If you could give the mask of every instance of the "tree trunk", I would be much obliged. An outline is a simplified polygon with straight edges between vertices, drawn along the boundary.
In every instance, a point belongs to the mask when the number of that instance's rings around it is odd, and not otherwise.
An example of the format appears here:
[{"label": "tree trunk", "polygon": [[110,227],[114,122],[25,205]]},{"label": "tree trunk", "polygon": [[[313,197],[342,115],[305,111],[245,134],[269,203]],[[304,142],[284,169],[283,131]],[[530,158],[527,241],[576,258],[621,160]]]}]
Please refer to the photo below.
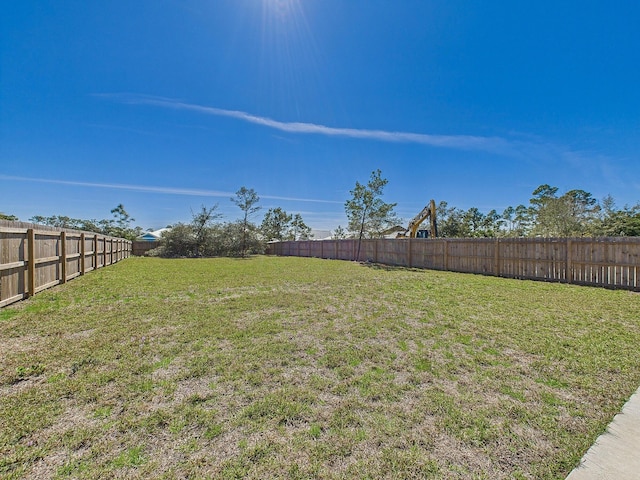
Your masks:
[{"label": "tree trunk", "polygon": [[361,247],[361,243],[364,230],[364,225],[366,217],[366,213],[367,209],[366,208],[364,209],[362,218],[360,230],[359,234],[357,252],[356,257],[353,261],[358,261],[360,256]]}]

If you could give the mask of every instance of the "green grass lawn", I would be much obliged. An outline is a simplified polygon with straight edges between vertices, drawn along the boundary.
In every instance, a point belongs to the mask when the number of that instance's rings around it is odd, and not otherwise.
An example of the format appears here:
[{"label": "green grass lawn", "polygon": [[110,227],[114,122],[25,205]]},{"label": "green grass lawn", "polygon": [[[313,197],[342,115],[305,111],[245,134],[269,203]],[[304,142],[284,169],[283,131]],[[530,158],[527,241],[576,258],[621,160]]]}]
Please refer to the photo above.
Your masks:
[{"label": "green grass lawn", "polygon": [[564,478],[640,383],[640,296],[629,292],[432,271],[389,268],[318,259],[257,257],[249,259],[169,260],[134,257],[0,310],[0,478],[461,478]]}]

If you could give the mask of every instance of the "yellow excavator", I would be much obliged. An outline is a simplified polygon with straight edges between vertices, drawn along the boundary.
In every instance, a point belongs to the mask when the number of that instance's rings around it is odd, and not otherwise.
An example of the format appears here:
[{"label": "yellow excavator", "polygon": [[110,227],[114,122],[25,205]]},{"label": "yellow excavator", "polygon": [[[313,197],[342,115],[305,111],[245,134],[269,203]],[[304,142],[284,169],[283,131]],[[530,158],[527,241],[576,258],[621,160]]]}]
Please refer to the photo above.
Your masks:
[{"label": "yellow excavator", "polygon": [[[436,206],[435,201],[432,199],[428,205],[424,207],[420,213],[413,218],[404,232],[399,232],[395,238],[437,238]],[[420,225],[428,218],[430,218],[430,230],[419,229]]]}]

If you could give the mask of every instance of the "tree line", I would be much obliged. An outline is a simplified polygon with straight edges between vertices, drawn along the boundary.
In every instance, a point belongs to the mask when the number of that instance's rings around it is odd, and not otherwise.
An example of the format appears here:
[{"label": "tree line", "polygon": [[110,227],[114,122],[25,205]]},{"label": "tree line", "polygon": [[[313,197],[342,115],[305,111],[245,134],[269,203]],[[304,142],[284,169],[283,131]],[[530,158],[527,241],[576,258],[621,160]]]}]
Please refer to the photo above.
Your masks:
[{"label": "tree line", "polygon": [[257,205],[259,198],[254,190],[242,187],[231,200],[243,210],[243,218],[229,222],[220,222],[222,215],[217,212],[218,204],[208,207],[203,205],[199,211],[193,212],[191,221],[186,223],[182,222],[172,225],[170,229],[163,233],[159,247],[149,252],[150,255],[169,257],[243,256],[249,253],[261,253],[262,249],[261,243],[258,238],[256,225],[250,221],[252,216],[261,208]]},{"label": "tree line", "polygon": [[163,233],[160,246],[150,254],[174,257],[247,256],[245,255],[264,253],[266,242],[273,241],[311,239],[311,228],[306,225],[300,214],[290,214],[279,207],[268,209],[260,225],[253,222],[253,218],[261,208],[258,204],[260,199],[255,190],[242,186],[231,200],[242,212],[239,219],[229,222],[220,222],[221,214],[217,213],[218,204],[211,207],[202,206],[198,212],[192,213],[191,222],[175,224],[170,230]]},{"label": "tree line", "polygon": [[[640,204],[618,208],[610,195],[599,201],[589,192],[575,188],[559,195],[558,188],[544,183],[534,190],[528,205],[509,206],[500,213],[494,209],[485,214],[475,207],[465,210],[451,206],[445,201],[440,201],[437,206],[438,236],[457,238],[490,237],[561,237],[584,236],[640,236]],[[400,228],[398,217],[394,211],[397,203],[387,203],[382,200],[383,189],[388,182],[381,175],[381,170],[372,171],[368,184],[357,183],[351,192],[352,198],[344,202],[348,221],[347,229],[340,226],[333,232],[333,238],[380,238],[390,233],[394,227]]]},{"label": "tree line", "polygon": [[[50,226],[63,229],[71,229],[99,233],[105,235],[133,240],[144,232],[141,227],[132,225],[135,219],[131,217],[121,203],[110,211],[112,218],[98,220],[94,219],[79,219],[61,215],[45,216],[37,215],[28,219],[28,221],[36,224]],[[0,220],[19,221],[18,216],[0,213]]]},{"label": "tree line", "polygon": [[485,214],[474,208],[465,211],[450,206],[445,202],[440,202],[437,209],[439,235],[446,237],[544,237],[613,236],[640,236],[640,204],[618,208],[610,194],[600,202],[587,191],[576,189],[559,194],[558,188],[544,183],[533,191],[528,205],[509,206],[500,213],[493,209]]}]

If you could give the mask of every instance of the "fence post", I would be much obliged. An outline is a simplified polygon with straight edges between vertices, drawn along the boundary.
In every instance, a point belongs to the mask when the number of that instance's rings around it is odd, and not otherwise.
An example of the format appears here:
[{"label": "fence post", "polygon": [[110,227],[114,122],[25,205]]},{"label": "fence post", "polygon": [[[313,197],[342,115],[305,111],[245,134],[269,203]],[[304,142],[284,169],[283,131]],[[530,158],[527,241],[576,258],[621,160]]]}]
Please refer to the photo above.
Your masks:
[{"label": "fence post", "polygon": [[94,269],[98,269],[98,236],[99,235],[95,234],[93,240],[94,261]]},{"label": "fence post", "polygon": [[572,261],[571,254],[572,246],[572,242],[571,238],[567,238],[566,245],[566,281],[569,283],[573,283]]},{"label": "fence post", "polygon": [[494,244],[494,275],[496,276],[500,276],[500,241],[497,237]]},{"label": "fence post", "polygon": [[408,268],[412,268],[412,239],[411,237],[407,239],[407,254],[406,252],[407,258],[407,264]]},{"label": "fence post", "polygon": [[83,275],[85,274],[85,269],[86,265],[85,264],[85,257],[86,253],[85,246],[85,234],[81,232],[80,239],[80,274]]},{"label": "fence post", "polygon": [[28,296],[32,296],[35,295],[36,280],[35,277],[35,232],[33,228],[27,229],[28,245]]},{"label": "fence post", "polygon": [[67,276],[66,255],[66,234],[63,230],[60,234],[60,273],[61,277],[60,279],[60,283],[66,283]]}]

